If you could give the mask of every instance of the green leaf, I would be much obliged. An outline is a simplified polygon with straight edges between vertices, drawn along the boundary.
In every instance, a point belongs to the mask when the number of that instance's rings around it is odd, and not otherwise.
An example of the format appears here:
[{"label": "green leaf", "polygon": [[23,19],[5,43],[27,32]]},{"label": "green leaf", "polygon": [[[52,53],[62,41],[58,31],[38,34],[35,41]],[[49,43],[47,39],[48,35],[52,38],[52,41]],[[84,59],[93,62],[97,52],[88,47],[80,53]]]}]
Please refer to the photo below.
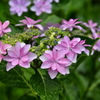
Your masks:
[{"label": "green leaf", "polygon": [[59,100],[59,98],[58,94],[61,90],[62,89],[60,83],[57,79],[50,79],[49,76],[43,76],[42,73],[41,74],[40,72],[35,74],[31,77],[30,81],[30,85],[31,83],[32,87],[38,95],[39,95],[42,100]]},{"label": "green leaf", "polygon": [[[18,66],[15,68],[7,72],[7,71],[4,71],[3,67],[2,70],[0,70],[0,80],[3,83],[9,86],[12,86],[12,87],[21,87],[21,88],[27,88],[28,87],[27,84],[25,83],[24,80],[22,80],[21,76],[23,76],[23,74],[22,72]],[[17,72],[19,72],[17,73]],[[19,74],[18,74],[19,73]]]}]

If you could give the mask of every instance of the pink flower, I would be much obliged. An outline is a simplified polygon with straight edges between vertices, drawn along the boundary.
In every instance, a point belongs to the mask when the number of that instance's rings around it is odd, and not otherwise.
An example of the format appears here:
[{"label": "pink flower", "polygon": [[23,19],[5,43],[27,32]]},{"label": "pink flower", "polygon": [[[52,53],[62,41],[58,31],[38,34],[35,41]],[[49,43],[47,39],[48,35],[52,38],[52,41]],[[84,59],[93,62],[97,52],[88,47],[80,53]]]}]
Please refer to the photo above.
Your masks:
[{"label": "pink flower", "polygon": [[76,28],[85,32],[85,31],[81,26],[77,25],[75,25],[81,23],[81,21],[75,22],[79,19],[71,19],[68,21],[63,19],[62,24],[60,28],[63,30],[69,29],[67,30],[72,31],[74,27],[75,28]]},{"label": "pink flower", "polygon": [[0,63],[4,57],[2,54],[6,54],[6,50],[12,47],[11,46],[10,44],[3,44],[1,40],[0,43]]},{"label": "pink flower", "polygon": [[37,13],[35,14],[38,16],[42,14],[42,12],[51,13],[52,12],[51,9],[52,5],[50,3],[53,1],[51,0],[34,0],[34,6],[31,7],[31,10]]},{"label": "pink flower", "polygon": [[11,7],[10,8],[11,14],[18,14],[16,15],[21,16],[23,12],[27,12],[28,10],[27,11],[27,6],[29,6],[31,2],[28,0],[10,0],[9,3],[9,4]]},{"label": "pink flower", "polygon": [[71,63],[67,58],[63,58],[65,57],[65,54],[61,51],[56,51],[54,48],[53,51],[49,50],[45,51],[45,52],[41,57],[40,55],[40,60],[43,62],[41,66],[42,69],[49,69],[48,72],[50,76],[52,79],[55,78],[58,72],[64,75],[67,74],[69,74],[69,70],[68,67]]},{"label": "pink flower", "polygon": [[74,63],[76,63],[77,55],[77,54],[81,54],[83,50],[88,56],[89,54],[89,50],[86,49],[85,46],[89,46],[84,44],[85,42],[85,40],[81,40],[80,38],[73,38],[71,41],[70,38],[67,36],[65,36],[62,40],[58,42],[58,46],[57,44],[54,48],[58,50],[62,50],[63,53],[64,51],[68,59]]},{"label": "pink flower", "polygon": [[43,29],[42,25],[38,24],[35,24],[42,21],[43,20],[36,20],[36,21],[30,18],[25,16],[26,19],[25,19],[18,21],[23,23],[21,24],[16,24],[16,26],[21,26],[26,25],[27,27],[28,28],[33,27],[33,26],[41,30],[43,30]]},{"label": "pink flower", "polygon": [[84,21],[83,25],[84,25],[89,28],[90,28],[90,29],[92,32],[95,38],[96,36],[97,38],[96,29],[97,23],[93,23],[93,21],[91,20],[89,20],[88,23],[85,23]]},{"label": "pink flower", "polygon": [[[93,54],[95,49],[96,50],[100,52],[100,39],[95,43],[95,45],[93,47]],[[100,38],[100,33],[99,35],[98,33],[96,38],[95,36],[95,40],[97,38]]]},{"label": "pink flower", "polygon": [[8,71],[13,68],[17,65],[20,65],[21,67],[28,68],[30,67],[30,62],[36,58],[37,58],[37,55],[31,52],[29,52],[30,46],[32,45],[29,44],[25,45],[25,43],[23,43],[17,42],[15,46],[15,47],[10,48],[8,51],[8,56],[7,54],[4,58],[5,61],[8,61],[6,68],[7,72]]},{"label": "pink flower", "polygon": [[0,20],[0,37],[1,37],[5,34],[3,33],[11,32],[11,29],[9,28],[7,28],[10,23],[9,21],[5,21],[3,24]]}]

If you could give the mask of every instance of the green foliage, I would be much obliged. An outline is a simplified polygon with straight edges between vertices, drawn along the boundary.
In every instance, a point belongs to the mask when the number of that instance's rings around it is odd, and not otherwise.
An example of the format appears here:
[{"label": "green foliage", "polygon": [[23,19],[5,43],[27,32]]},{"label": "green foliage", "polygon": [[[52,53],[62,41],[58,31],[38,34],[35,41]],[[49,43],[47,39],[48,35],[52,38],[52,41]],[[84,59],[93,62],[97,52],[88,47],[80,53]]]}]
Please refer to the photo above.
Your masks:
[{"label": "green foliage", "polygon": [[60,82],[56,79],[53,79],[53,80],[49,78],[51,77],[47,76],[43,76],[41,72],[40,72],[36,74],[31,77],[30,82],[32,86],[32,87],[35,91],[41,98],[43,100],[51,100],[56,99],[54,100],[59,100],[59,94],[58,93],[62,90]]},{"label": "green foliage", "polygon": [[5,64],[1,64],[0,69],[0,81],[9,86],[15,87],[26,88],[27,88],[27,86],[23,79],[22,78],[23,73],[22,72],[18,66],[14,69],[13,69],[10,71],[9,72],[5,71],[6,64],[4,63]]},{"label": "green foliage", "polygon": [[[29,69],[24,69],[24,70],[19,66],[17,66],[13,69],[7,72],[6,69],[6,62],[4,62],[4,61],[0,63],[0,100],[52,100],[100,100],[100,61],[98,60],[100,57],[100,53],[95,51],[94,55],[86,56],[83,52],[83,54],[78,56],[78,59],[76,64],[72,64],[69,68],[70,68],[70,74],[64,76],[59,74],[56,79],[50,79],[49,76],[44,74],[46,72],[43,72],[38,69],[38,72],[35,72],[36,68],[35,70],[31,68]],[[60,39],[55,39],[59,34],[62,37],[66,35],[71,37],[71,39],[75,37],[79,37],[83,40],[86,40],[86,44],[92,45],[92,46],[97,42],[99,38],[95,39],[92,39],[86,36],[89,32],[88,31],[85,35],[84,33],[80,31],[74,30],[73,33],[67,31],[63,31],[57,28],[53,27],[43,33],[47,35],[48,36],[44,38],[40,37],[37,39],[31,40],[33,36],[40,35],[41,35],[41,33],[38,29],[34,29],[34,27],[25,31],[24,33],[23,28],[24,27],[16,27],[15,24],[18,24],[20,20],[24,19],[24,15],[30,17],[35,20],[41,19],[44,20],[40,23],[45,26],[48,22],[57,23],[61,23],[62,19],[66,19],[68,20],[71,18],[77,18],[82,21],[86,22],[91,19],[99,24],[100,24],[100,1],[98,0],[60,0],[60,3],[57,3],[53,2],[52,5],[53,5],[52,12],[53,13],[49,14],[44,13],[39,16],[36,16],[35,13],[29,10],[29,11],[25,13],[20,17],[16,15],[11,15],[9,10],[10,6],[9,7],[8,2],[9,0],[0,0],[0,21],[5,22],[3,21],[9,20],[11,24],[12,25],[9,25],[12,30],[13,31],[7,34],[8,35],[5,34],[3,38],[0,38],[3,42],[4,43],[8,43],[14,46],[17,41],[28,43],[27,44],[35,41],[38,43],[29,50],[35,53],[39,56],[47,49],[46,47],[47,45],[52,46],[56,45],[59,40]],[[38,65],[33,67],[38,68]],[[92,50],[91,47],[88,49]],[[42,63],[40,62],[39,62],[40,65]],[[38,64],[38,60],[36,61]]]}]

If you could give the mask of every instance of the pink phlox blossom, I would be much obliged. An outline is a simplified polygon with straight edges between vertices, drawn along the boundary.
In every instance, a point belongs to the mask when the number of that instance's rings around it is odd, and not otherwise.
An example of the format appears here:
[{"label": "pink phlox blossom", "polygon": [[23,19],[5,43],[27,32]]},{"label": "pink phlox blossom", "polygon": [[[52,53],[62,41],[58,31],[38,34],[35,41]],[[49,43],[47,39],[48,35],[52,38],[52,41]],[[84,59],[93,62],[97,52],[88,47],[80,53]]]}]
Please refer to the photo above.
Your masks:
[{"label": "pink phlox blossom", "polygon": [[11,5],[10,10],[11,14],[18,14],[16,15],[21,16],[23,12],[27,12],[28,11],[27,7],[32,3],[28,0],[10,0],[9,3],[10,7]]},{"label": "pink phlox blossom", "polygon": [[61,51],[58,51],[54,49],[52,50],[54,51],[50,50],[45,51],[45,53],[43,55],[39,57],[42,62],[43,62],[41,66],[42,69],[49,69],[48,72],[51,78],[51,79],[55,78],[58,73],[58,72],[64,75],[67,74],[69,74],[69,70],[68,67],[71,63],[67,58],[63,58],[65,57],[65,53]]},{"label": "pink phlox blossom", "polygon": [[16,26],[22,26],[26,25],[27,27],[28,28],[33,27],[37,28],[41,30],[43,30],[43,26],[39,24],[36,23],[43,21],[41,20],[36,20],[36,21],[30,18],[25,16],[26,19],[25,19],[18,21],[23,23],[19,24],[16,24]]},{"label": "pink phlox blossom", "polygon": [[83,22],[85,23],[82,24],[89,28],[94,36],[95,37],[97,37],[96,30],[97,23],[93,23],[93,21],[91,20],[89,20],[88,23]]},{"label": "pink phlox blossom", "polygon": [[[89,55],[89,51],[85,48],[85,43],[84,45],[85,41],[86,40],[82,40],[79,38],[73,38],[71,41],[70,38],[68,36],[64,36],[64,38],[60,41],[58,43],[54,48],[58,50],[62,50],[62,52],[65,52],[67,58],[74,63],[76,63],[77,57],[77,55],[82,53],[83,50],[87,55]],[[87,46],[87,45],[86,44],[86,46]]]},{"label": "pink phlox blossom", "polygon": [[0,43],[0,63],[4,57],[4,56],[2,55],[7,53],[6,50],[12,47],[11,46],[10,44],[3,44],[1,40]]},{"label": "pink phlox blossom", "polygon": [[[93,53],[95,49],[96,50],[100,52],[100,39],[95,43],[95,45],[93,47]],[[100,34],[97,34],[97,37],[94,39],[99,38],[100,38],[100,35]]]},{"label": "pink phlox blossom", "polygon": [[35,14],[38,16],[42,14],[42,12],[45,12],[50,14],[52,12],[51,9],[52,5],[51,4],[52,0],[34,0],[34,6],[31,7],[31,10],[37,13]]},{"label": "pink phlox blossom", "polygon": [[30,67],[30,62],[36,58],[37,58],[37,55],[31,52],[29,52],[29,50],[31,46],[32,45],[28,44],[27,45],[24,43],[17,42],[15,45],[15,47],[11,47],[8,51],[8,55],[6,55],[3,59],[6,61],[8,61],[6,68],[7,72],[8,71],[13,68],[17,65],[20,65],[21,67],[28,68]]},{"label": "pink phlox blossom", "polygon": [[0,20],[0,37],[1,37],[5,34],[3,33],[11,32],[11,29],[9,28],[7,28],[10,23],[9,21],[5,21],[3,24]]},{"label": "pink phlox blossom", "polygon": [[[81,21],[77,21],[78,19],[70,19],[69,21],[65,20],[64,19],[62,20],[62,25],[60,26],[61,29],[64,30],[68,29],[69,31],[72,31],[73,30],[73,28],[76,28],[85,32],[85,30],[80,26],[76,24],[82,23]],[[77,22],[76,21],[77,21]]]}]

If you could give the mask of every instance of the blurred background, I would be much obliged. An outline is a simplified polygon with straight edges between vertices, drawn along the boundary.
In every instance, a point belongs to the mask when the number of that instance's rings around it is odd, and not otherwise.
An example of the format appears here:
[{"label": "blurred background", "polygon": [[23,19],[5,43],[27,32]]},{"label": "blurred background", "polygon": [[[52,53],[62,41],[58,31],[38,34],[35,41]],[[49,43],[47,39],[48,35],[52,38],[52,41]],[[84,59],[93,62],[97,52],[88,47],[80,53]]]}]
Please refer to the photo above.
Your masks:
[{"label": "blurred background", "polygon": [[[89,19],[93,20],[93,22],[97,22],[100,26],[100,0],[60,0],[60,2],[59,3],[53,2],[52,5],[52,13],[50,14],[43,13],[39,16],[36,16],[36,14],[30,10],[30,7],[34,4],[32,4],[27,8],[29,9],[28,12],[23,13],[22,16],[18,17],[16,14],[11,16],[9,8],[10,9],[9,3],[8,5],[9,0],[0,0],[0,21],[5,22],[3,21],[9,20],[11,24],[11,28],[16,26],[14,25],[17,24],[18,24],[20,19],[21,20],[24,19],[24,16],[30,17],[35,20],[41,19],[44,20],[40,23],[43,25],[45,25],[49,22],[56,23],[61,23],[62,19],[64,19],[68,20],[71,18],[79,18],[77,19],[84,22],[88,22]],[[60,95],[60,100],[100,100],[100,61],[98,60],[99,58],[100,53],[96,51],[95,56],[87,57],[85,58],[83,63],[81,63],[75,72],[69,76],[69,78],[65,80],[61,79],[61,80],[63,83],[64,88],[63,92]],[[0,100],[36,100],[27,89],[23,89],[10,87],[0,82]],[[21,32],[22,30],[17,27],[16,27],[14,31],[15,32]],[[30,0],[32,1],[34,0]],[[70,82],[70,86],[69,84]]]}]

